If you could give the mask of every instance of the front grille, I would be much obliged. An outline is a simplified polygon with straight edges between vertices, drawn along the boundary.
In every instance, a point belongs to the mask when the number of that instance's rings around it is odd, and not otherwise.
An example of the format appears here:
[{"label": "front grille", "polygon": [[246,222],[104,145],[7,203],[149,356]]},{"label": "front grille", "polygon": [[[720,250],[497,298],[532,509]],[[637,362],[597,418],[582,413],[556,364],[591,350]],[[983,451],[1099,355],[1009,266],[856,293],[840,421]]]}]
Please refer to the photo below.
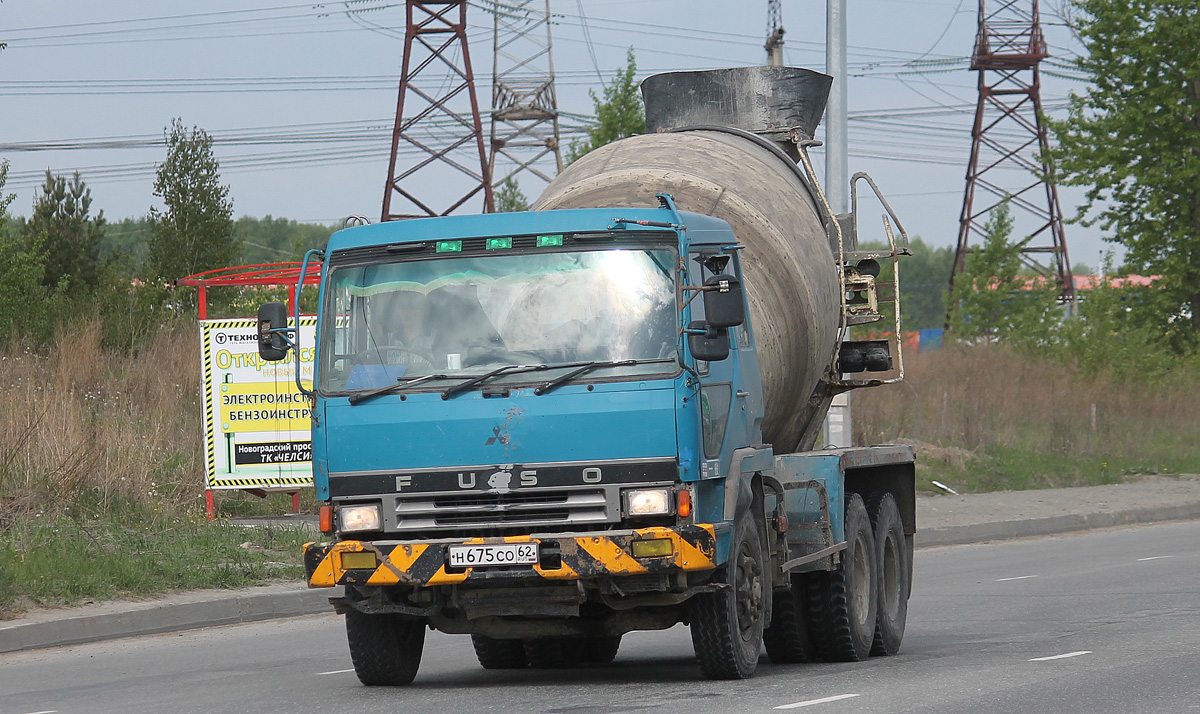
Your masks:
[{"label": "front grille", "polygon": [[477,514],[458,514],[439,516],[435,519],[437,525],[444,526],[485,525],[535,521],[539,523],[545,523],[552,524],[569,522],[570,512],[565,511],[548,511],[540,513],[536,516],[520,513],[504,513],[488,514],[482,517]]},{"label": "front grille", "polygon": [[568,495],[564,492],[559,493],[531,494],[495,494],[447,495],[435,498],[434,503],[437,508],[454,508],[476,506],[482,506],[487,507],[517,504],[552,503],[565,503]]},{"label": "front grille", "polygon": [[395,530],[399,532],[427,531],[442,532],[465,528],[533,530],[548,528],[586,529],[591,526],[616,523],[620,520],[619,491],[615,485],[583,488],[536,489],[491,493],[466,493],[407,494],[395,498]]}]

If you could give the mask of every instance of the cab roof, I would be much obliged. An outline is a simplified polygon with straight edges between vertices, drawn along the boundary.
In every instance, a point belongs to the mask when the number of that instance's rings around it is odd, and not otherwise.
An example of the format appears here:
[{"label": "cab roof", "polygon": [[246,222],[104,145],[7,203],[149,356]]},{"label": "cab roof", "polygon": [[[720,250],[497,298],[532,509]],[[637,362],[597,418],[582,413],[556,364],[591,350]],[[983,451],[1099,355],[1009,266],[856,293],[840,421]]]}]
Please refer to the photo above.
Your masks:
[{"label": "cab roof", "polygon": [[[638,225],[630,221],[648,221],[658,223],[672,223],[673,213],[662,208],[601,208],[597,209],[564,209],[530,212],[499,213],[399,220],[342,229],[332,235],[327,250],[334,251],[380,245],[450,239],[494,237],[498,236],[613,231],[617,233],[662,232],[664,227]],[[730,244],[734,238],[726,221],[700,214],[680,211],[678,215],[686,227],[686,235],[690,244]],[[615,219],[625,219],[623,223],[616,223]]]}]

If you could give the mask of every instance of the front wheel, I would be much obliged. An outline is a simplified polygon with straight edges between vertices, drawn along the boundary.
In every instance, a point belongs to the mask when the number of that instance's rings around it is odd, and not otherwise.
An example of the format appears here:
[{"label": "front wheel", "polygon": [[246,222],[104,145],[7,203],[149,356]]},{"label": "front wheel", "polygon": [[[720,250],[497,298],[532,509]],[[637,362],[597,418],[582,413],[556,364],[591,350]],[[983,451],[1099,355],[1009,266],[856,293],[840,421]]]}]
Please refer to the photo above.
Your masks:
[{"label": "front wheel", "polygon": [[742,679],[752,676],[756,668],[763,639],[764,623],[770,594],[764,549],[761,537],[752,519],[748,516],[737,520],[728,562],[725,566],[729,588],[713,593],[700,594],[691,599],[691,634],[694,647],[702,672],[711,679]]},{"label": "front wheel", "polygon": [[354,610],[346,612],[346,628],[350,653],[355,672],[360,681],[367,686],[401,686],[411,684],[420,665],[425,635],[425,624],[419,621],[392,614],[380,614],[370,615]]},{"label": "front wheel", "polygon": [[501,639],[480,635],[472,634],[471,638],[473,647],[480,665],[486,669],[519,669],[526,667],[527,661],[522,641],[518,639]]},{"label": "front wheel", "polygon": [[580,661],[585,663],[602,664],[609,664],[614,660],[621,643],[622,635],[608,636],[588,637],[584,639]]},{"label": "front wheel", "polygon": [[579,663],[583,650],[583,639],[579,637],[549,637],[523,640],[523,647],[526,658],[530,666],[535,669],[564,669],[573,667]]}]

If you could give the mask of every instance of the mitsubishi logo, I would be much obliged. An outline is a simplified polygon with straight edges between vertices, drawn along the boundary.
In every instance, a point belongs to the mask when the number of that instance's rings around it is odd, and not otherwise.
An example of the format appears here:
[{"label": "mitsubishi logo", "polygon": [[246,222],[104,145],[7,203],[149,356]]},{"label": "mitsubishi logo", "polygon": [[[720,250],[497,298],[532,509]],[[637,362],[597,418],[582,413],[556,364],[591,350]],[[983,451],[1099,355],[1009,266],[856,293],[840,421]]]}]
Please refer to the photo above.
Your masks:
[{"label": "mitsubishi logo", "polygon": [[510,442],[510,438],[507,433],[503,433],[500,426],[493,427],[493,428],[494,436],[490,437],[486,440],[485,445],[491,446],[498,442],[502,445],[508,446]]}]

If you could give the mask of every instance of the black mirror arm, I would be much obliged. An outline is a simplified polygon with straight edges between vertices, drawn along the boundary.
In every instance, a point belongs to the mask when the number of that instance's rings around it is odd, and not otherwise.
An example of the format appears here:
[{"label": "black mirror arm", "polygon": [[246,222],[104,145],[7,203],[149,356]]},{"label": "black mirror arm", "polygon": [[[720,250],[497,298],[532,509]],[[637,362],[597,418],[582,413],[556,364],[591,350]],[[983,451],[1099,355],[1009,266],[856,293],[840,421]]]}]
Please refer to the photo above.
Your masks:
[{"label": "black mirror arm", "polygon": [[285,342],[287,349],[294,350],[299,348],[294,338],[296,334],[296,328],[290,327],[285,327],[281,328],[273,328],[268,332],[279,337]]}]

